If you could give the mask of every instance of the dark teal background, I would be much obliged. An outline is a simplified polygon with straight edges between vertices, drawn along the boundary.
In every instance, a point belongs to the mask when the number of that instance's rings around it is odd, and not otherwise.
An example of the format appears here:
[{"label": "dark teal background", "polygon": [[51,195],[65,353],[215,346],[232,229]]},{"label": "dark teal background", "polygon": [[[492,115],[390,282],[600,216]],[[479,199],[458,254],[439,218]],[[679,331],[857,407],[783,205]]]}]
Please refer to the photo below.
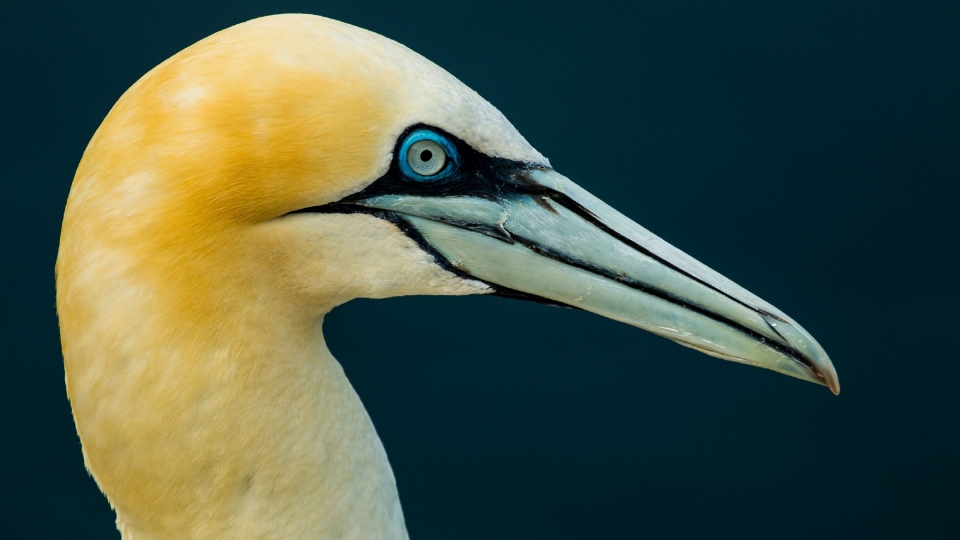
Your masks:
[{"label": "dark teal background", "polygon": [[960,174],[960,3],[948,1],[502,2],[351,2],[12,2],[4,5],[0,38],[2,80],[2,382],[0,388],[0,536],[7,538],[118,538],[108,504],[85,471],[65,392],[55,312],[53,271],[63,208],[76,165],[88,140],[115,100],[141,75],[180,49],[224,27],[267,13],[308,12],[330,16],[391,37],[438,63],[488,99],[562,172],[651,230],[784,310],[811,331],[833,358],[844,390],[838,398],[822,387],[701,355],[660,338],[589,314],[493,298],[416,298],[352,302],[327,316],[328,341],[369,410],[394,466],[410,532],[414,540],[516,538],[960,538],[960,364],[958,360],[958,202]]}]

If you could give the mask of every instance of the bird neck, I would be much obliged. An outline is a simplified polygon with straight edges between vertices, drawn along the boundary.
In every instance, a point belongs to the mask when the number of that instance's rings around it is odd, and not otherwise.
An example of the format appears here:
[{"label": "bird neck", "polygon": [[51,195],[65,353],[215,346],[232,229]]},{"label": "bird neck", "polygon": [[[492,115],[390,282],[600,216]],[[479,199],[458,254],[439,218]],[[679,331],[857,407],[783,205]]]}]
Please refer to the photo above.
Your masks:
[{"label": "bird neck", "polygon": [[[322,317],[308,322],[278,319],[265,320],[250,314],[224,315],[206,327],[191,326],[191,334],[165,335],[159,345],[154,329],[176,327],[175,322],[143,317],[142,312],[118,318],[122,329],[95,323],[83,329],[66,323],[64,338],[69,390],[87,465],[117,512],[118,526],[126,539],[205,538],[407,538],[392,471],[370,419],[342,369],[327,348],[322,332]],[[90,336],[111,327],[112,335]]]}]

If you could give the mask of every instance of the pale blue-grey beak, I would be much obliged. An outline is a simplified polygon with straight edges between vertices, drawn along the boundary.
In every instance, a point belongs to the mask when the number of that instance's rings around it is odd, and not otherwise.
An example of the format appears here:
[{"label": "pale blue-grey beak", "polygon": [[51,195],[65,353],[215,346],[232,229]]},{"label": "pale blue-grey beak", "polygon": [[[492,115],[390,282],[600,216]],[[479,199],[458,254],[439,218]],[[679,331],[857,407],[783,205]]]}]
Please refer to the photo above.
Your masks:
[{"label": "pale blue-grey beak", "polygon": [[713,356],[769,369],[829,387],[836,395],[840,384],[830,359],[813,337],[784,313],[659,238],[554,171],[535,169],[524,172],[516,190],[503,190],[493,195],[424,196],[411,194],[378,195],[354,201],[355,205],[392,213],[418,232],[426,243],[456,269],[485,282],[591,312],[642,328]]}]

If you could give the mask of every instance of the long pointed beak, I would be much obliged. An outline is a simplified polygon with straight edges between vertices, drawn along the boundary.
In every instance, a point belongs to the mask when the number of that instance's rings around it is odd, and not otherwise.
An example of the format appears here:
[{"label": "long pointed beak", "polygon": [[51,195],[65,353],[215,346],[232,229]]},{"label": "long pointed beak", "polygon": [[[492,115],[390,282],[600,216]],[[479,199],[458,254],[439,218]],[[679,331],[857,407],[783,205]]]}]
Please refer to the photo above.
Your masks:
[{"label": "long pointed beak", "polygon": [[382,195],[355,202],[362,206],[393,212],[407,222],[452,266],[482,281],[602,315],[652,332],[715,357],[761,367],[829,387],[835,394],[839,393],[838,376],[828,356],[813,337],[784,313],[672,246],[552,170],[532,170],[519,180],[518,189],[489,196],[424,197],[411,195]]}]

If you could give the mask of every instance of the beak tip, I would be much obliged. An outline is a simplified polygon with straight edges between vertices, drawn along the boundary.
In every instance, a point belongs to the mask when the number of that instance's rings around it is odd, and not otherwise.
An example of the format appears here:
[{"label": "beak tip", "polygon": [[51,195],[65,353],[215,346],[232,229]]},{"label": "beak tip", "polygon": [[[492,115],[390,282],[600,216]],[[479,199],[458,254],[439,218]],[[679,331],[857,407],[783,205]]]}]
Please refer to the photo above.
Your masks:
[{"label": "beak tip", "polygon": [[819,374],[821,378],[824,385],[827,386],[834,395],[839,395],[840,391],[840,387],[839,382],[837,375],[835,371],[831,369],[832,370],[825,370],[820,373]]}]

